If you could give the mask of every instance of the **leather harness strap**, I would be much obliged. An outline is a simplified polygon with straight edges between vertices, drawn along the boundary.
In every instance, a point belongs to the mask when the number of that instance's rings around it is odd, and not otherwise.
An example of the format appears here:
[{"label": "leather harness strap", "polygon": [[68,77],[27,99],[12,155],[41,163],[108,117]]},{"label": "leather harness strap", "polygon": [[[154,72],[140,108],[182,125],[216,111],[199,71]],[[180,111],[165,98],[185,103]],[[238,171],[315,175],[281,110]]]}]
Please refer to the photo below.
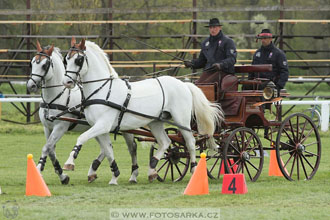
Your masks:
[{"label": "leather harness strap", "polygon": [[[184,130],[191,131],[191,129],[180,125],[176,123],[172,122],[168,120],[162,119],[162,118],[144,114],[139,112],[134,111],[127,108],[126,111],[126,112],[130,113],[143,117],[147,118],[164,122],[178,127]],[[110,101],[108,101],[101,99],[94,99],[92,100],[87,100],[84,104],[85,107],[90,105],[97,104],[105,105],[116,109],[120,111],[123,106]]]},{"label": "leather harness strap", "polygon": [[[117,126],[114,131],[114,140],[116,140],[116,136],[120,129],[120,125],[123,118],[123,116],[127,109],[127,107],[131,97],[131,86],[127,80],[124,80],[128,89],[126,98],[123,104],[123,105],[120,110],[121,111],[118,117],[118,122]],[[108,90],[111,91],[111,89]],[[110,94],[110,93],[111,92],[107,93]]]},{"label": "leather harness strap", "polygon": [[[68,110],[68,107],[63,105],[55,104],[40,103],[40,108],[44,108],[57,110],[66,111]],[[78,116],[78,119],[85,118],[85,116],[83,112],[77,111],[71,111],[73,112],[69,112],[72,114]],[[69,131],[73,129],[77,126],[78,123],[72,123],[69,127],[68,129]]]}]

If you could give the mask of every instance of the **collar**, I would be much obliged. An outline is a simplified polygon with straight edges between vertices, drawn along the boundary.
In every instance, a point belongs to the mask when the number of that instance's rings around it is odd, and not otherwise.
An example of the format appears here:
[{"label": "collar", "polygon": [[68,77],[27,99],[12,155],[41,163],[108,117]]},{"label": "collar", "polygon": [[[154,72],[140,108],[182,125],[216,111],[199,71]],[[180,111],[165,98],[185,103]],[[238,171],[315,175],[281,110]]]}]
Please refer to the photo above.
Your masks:
[{"label": "collar", "polygon": [[211,36],[210,34],[210,41],[215,41],[221,39],[223,36],[222,30],[220,30],[218,34],[214,36]]},{"label": "collar", "polygon": [[261,46],[261,50],[269,51],[273,49],[274,48],[274,44],[272,42],[267,46]]}]

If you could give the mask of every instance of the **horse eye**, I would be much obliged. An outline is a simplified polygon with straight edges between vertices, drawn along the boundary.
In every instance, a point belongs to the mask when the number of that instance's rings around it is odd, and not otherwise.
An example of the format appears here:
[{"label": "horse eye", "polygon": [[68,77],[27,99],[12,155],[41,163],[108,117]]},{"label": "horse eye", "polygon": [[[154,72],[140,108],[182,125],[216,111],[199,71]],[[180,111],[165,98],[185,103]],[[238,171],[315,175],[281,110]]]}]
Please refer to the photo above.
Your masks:
[{"label": "horse eye", "polygon": [[50,64],[49,64],[48,60],[45,64],[43,64],[42,68],[44,71],[48,71],[46,70],[48,69]]},{"label": "horse eye", "polygon": [[82,56],[79,57],[75,59],[75,64],[78,66],[82,66],[84,59],[84,57]]}]

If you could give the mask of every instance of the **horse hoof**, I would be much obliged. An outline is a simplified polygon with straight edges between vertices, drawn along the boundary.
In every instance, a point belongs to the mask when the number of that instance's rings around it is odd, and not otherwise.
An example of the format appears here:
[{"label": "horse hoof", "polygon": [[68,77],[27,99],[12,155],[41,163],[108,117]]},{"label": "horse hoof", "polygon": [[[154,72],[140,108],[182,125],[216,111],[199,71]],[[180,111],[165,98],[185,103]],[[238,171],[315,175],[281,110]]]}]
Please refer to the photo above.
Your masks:
[{"label": "horse hoof", "polygon": [[70,178],[71,177],[67,176],[62,180],[61,179],[61,183],[64,185],[67,185],[69,183],[70,179]]},{"label": "horse hoof", "polygon": [[93,175],[88,176],[88,182],[91,183],[97,179],[97,174],[93,174]]},{"label": "horse hoof", "polygon": [[63,169],[63,170],[70,171],[74,171],[75,164],[74,166],[74,164],[64,164]]},{"label": "horse hoof", "polygon": [[112,181],[112,179],[109,183],[109,185],[118,185],[117,181]]},{"label": "horse hoof", "polygon": [[136,184],[137,184],[137,180],[132,180],[134,179],[131,180],[130,178],[129,183]]},{"label": "horse hoof", "polygon": [[153,182],[156,178],[157,180],[158,175],[156,172],[155,174],[149,175],[148,180],[149,178],[149,182]]}]

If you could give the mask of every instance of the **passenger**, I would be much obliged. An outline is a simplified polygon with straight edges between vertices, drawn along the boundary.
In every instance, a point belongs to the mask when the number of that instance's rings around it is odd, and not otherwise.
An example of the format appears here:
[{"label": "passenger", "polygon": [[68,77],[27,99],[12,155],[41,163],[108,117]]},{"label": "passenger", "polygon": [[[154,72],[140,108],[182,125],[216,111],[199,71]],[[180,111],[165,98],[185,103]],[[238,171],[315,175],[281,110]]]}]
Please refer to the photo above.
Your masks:
[{"label": "passenger", "polygon": [[201,76],[195,83],[211,83],[216,82],[220,83],[223,77],[228,74],[234,74],[234,65],[236,61],[237,54],[235,45],[233,40],[224,35],[222,31],[222,26],[217,18],[213,18],[209,20],[209,24],[205,27],[209,27],[210,36],[204,40],[201,44],[201,51],[198,58],[193,60],[184,62],[185,67],[195,69],[204,68],[203,72]]},{"label": "passenger", "polygon": [[[257,35],[257,42],[260,38],[262,46],[255,52],[253,59],[252,64],[272,64],[272,72],[249,73],[249,79],[260,78],[266,78],[271,80],[276,86],[278,92],[283,89],[285,85],[288,80],[289,73],[288,69],[288,65],[286,57],[283,51],[277,48],[272,42],[272,34],[269,29],[263,29],[260,34]],[[266,86],[268,82],[265,82],[258,88],[262,90]]]}]

